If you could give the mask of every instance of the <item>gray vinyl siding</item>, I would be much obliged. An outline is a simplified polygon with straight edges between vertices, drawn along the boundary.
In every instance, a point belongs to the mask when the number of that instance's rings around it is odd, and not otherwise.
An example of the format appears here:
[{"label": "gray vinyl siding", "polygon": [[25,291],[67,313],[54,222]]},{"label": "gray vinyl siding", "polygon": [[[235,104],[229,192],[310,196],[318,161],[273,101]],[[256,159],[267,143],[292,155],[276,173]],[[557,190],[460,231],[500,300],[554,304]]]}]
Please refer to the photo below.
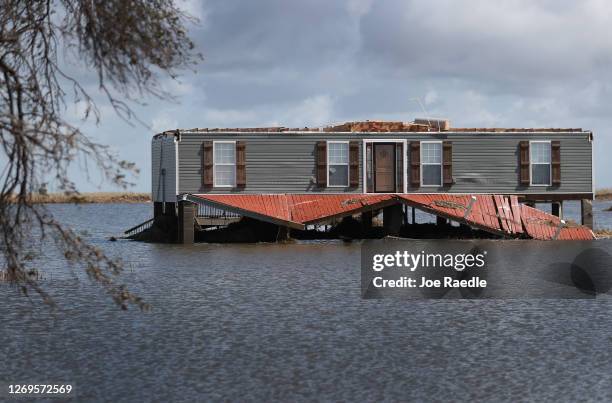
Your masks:
[{"label": "gray vinyl siding", "polygon": [[[176,201],[177,190],[176,181],[176,144],[173,136],[160,136],[162,137],[153,138],[152,143],[152,201],[165,201],[172,202]],[[165,175],[161,175],[162,169],[165,169]]]},{"label": "gray vinyl siding", "polygon": [[[198,133],[182,133],[179,143],[179,193],[307,193],[311,192],[326,193],[363,193],[363,139],[380,139],[418,141],[435,140],[449,140],[453,142],[453,176],[455,183],[449,187],[433,187],[407,188],[408,192],[430,193],[435,192],[466,193],[592,193],[592,145],[589,132],[574,133],[410,133]],[[246,171],[247,183],[245,189],[206,189],[202,187],[202,144],[203,140],[241,140],[246,142]],[[315,142],[324,140],[360,140],[359,188],[317,188],[315,178]],[[523,186],[519,185],[519,144],[520,140],[561,140],[561,185],[553,187]]]},{"label": "gray vinyl siding", "polygon": [[[182,134],[179,144],[179,193],[302,193],[309,192],[332,193],[352,192],[360,193],[362,185],[360,171],[360,182],[358,188],[320,188],[316,187],[315,164],[315,146],[317,141],[324,140],[321,135],[261,134],[253,134],[202,136],[202,134]],[[246,142],[246,187],[242,189],[206,189],[202,187],[202,144],[204,140],[220,141],[225,140],[240,140]],[[333,140],[355,140],[355,138],[348,135],[334,137]],[[360,168],[362,158],[360,152]]]},{"label": "gray vinyl siding", "polygon": [[[449,135],[449,140],[453,140],[453,177],[456,183],[449,188],[449,192],[476,193],[571,193],[592,192],[592,172],[591,159],[592,147],[587,134],[579,133],[547,134],[497,134],[486,135]],[[519,142],[523,140],[531,141],[538,140],[559,140],[561,144],[561,186],[520,186],[519,181]]]}]

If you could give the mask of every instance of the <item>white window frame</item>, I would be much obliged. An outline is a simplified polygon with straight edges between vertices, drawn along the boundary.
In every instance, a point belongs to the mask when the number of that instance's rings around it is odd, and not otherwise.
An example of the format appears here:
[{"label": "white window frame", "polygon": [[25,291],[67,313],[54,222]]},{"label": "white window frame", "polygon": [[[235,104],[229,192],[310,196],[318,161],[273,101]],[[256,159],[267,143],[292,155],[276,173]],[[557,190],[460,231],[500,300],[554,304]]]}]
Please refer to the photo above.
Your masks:
[{"label": "white window frame", "polygon": [[363,179],[362,186],[362,193],[367,194],[398,194],[397,192],[387,193],[367,192],[367,143],[389,143],[402,144],[403,150],[403,166],[404,168],[402,173],[403,181],[403,186],[402,193],[407,193],[407,188],[408,172],[407,165],[408,161],[407,154],[408,156],[407,148],[409,144],[409,140],[403,139],[392,138],[386,139],[375,138],[373,139],[362,139],[362,175]]},{"label": "white window frame", "polygon": [[[348,188],[350,185],[350,146],[349,141],[332,140],[334,141],[326,141],[326,147],[327,179],[327,187],[336,188]],[[330,169],[331,165],[329,159],[330,154],[329,151],[329,144],[347,144],[347,164],[340,164],[334,163],[333,165],[341,166],[346,165],[347,167],[347,181],[346,185],[330,185],[329,177]]]},{"label": "white window frame", "polygon": [[[552,145],[550,140],[531,140],[529,143],[529,161],[530,163],[529,168],[530,182],[530,186],[539,187],[548,187],[552,186]],[[532,165],[547,165],[543,163],[533,163],[532,152],[532,143],[544,143],[549,145],[550,151],[550,160],[548,164],[549,166],[549,184],[533,184],[533,176]]]},{"label": "white window frame", "polygon": [[[420,141],[420,186],[430,188],[439,188],[443,186],[443,164],[444,160],[443,149],[443,141]],[[423,181],[423,165],[440,165],[440,180],[439,184],[429,185],[425,185]],[[423,159],[423,144],[440,144],[440,163],[425,163]]]},{"label": "white window frame", "polygon": [[[232,188],[236,187],[236,161],[237,157],[236,152],[236,141],[223,140],[221,141],[213,141],[213,188]],[[234,164],[226,163],[217,163],[215,159],[216,151],[217,144],[234,144]],[[217,185],[217,178],[216,169],[217,165],[229,166],[234,165],[234,179],[232,185]]]}]

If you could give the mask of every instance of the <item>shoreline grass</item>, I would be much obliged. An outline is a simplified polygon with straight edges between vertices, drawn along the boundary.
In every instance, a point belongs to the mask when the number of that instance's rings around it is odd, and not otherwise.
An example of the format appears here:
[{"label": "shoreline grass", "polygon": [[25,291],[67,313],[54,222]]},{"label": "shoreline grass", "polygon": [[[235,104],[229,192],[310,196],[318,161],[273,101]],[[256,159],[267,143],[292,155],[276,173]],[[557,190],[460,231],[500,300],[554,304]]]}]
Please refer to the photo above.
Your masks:
[{"label": "shoreline grass", "polygon": [[36,194],[31,194],[32,202],[38,204],[42,204],[46,203],[51,204],[61,204],[108,203],[146,203],[151,202],[150,193],[120,192],[92,192],[90,193],[83,193],[66,195],[62,193]]},{"label": "shoreline grass", "polygon": [[595,192],[595,196],[596,200],[612,200],[612,188],[602,188],[604,189],[600,189]]},{"label": "shoreline grass", "polygon": [[593,231],[597,238],[600,239],[607,239],[612,238],[612,230],[604,229],[598,229],[600,230],[595,230]]},{"label": "shoreline grass", "polygon": [[[88,192],[75,195],[68,195],[61,193],[50,193],[45,195],[41,194],[31,194],[33,203],[48,203],[52,204],[61,203],[73,203],[77,204],[82,203],[144,203],[151,202],[150,193],[134,192]],[[595,199],[599,201],[612,201],[612,188],[604,188],[596,191],[595,195]],[[612,211],[612,207],[605,210]]]}]

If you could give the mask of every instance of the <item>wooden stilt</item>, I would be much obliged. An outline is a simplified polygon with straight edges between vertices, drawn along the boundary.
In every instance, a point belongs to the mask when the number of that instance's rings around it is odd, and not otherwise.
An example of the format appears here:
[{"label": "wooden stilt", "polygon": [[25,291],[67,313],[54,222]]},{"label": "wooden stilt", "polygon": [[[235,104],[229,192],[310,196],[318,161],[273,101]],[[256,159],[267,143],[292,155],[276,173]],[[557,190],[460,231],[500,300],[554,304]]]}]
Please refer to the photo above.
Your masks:
[{"label": "wooden stilt", "polygon": [[592,200],[586,199],[582,199],[581,202],[581,217],[582,225],[589,227],[592,231],[593,227],[593,221],[592,204]]},{"label": "wooden stilt", "polygon": [[178,204],[178,215],[177,219],[178,223],[178,242],[184,244],[194,244],[195,226],[195,218],[197,205],[189,201],[180,201]]},{"label": "wooden stilt", "polygon": [[387,234],[392,235],[399,235],[401,227],[402,219],[402,209],[401,205],[392,205],[383,209],[383,225],[385,230]]}]

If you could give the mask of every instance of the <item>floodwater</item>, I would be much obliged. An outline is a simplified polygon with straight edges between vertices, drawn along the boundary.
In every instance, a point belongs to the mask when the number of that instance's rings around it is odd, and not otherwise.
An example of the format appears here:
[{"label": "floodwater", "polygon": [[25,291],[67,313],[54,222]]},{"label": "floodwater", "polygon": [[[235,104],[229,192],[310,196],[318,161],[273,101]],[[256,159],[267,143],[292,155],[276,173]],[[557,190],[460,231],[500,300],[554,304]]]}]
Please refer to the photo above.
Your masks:
[{"label": "floodwater", "polygon": [[[107,238],[150,217],[152,205],[49,205],[55,215],[109,253],[124,259],[126,270],[120,279],[153,306],[151,312],[120,311],[98,287],[90,282],[79,267],[68,268],[49,245],[41,250],[39,263],[47,278],[42,283],[60,306],[56,312],[19,295],[17,289],[0,284],[0,358],[0,383],[73,383],[79,401],[135,402],[158,401],[392,401],[494,400],[499,401],[612,401],[612,296],[589,300],[361,300],[360,295],[360,242],[306,242],[286,245],[268,244],[236,245],[159,245],[126,241],[110,242]],[[610,202],[595,204],[597,226],[612,228],[612,213],[601,212]],[[596,241],[608,248],[610,241]],[[526,250],[536,244],[525,241]],[[552,258],[541,255],[542,263]]]}]

